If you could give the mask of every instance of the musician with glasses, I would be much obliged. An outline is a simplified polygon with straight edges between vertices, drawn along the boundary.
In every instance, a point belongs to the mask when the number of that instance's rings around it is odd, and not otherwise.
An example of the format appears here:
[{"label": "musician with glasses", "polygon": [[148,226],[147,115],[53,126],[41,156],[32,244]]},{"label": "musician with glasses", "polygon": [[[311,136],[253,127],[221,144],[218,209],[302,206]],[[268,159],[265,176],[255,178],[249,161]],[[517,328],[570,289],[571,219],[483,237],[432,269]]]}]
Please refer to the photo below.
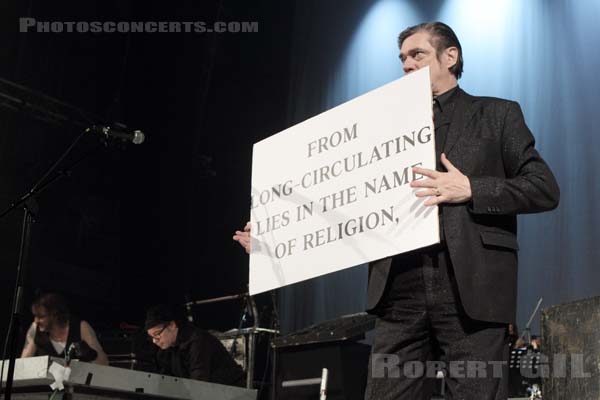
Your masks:
[{"label": "musician with glasses", "polygon": [[234,386],[245,387],[245,378],[243,370],[233,359],[218,339],[206,331],[196,327],[190,323],[176,317],[172,309],[164,305],[158,305],[149,309],[146,316],[145,329],[151,341],[160,349],[157,354],[157,363],[161,374]]}]

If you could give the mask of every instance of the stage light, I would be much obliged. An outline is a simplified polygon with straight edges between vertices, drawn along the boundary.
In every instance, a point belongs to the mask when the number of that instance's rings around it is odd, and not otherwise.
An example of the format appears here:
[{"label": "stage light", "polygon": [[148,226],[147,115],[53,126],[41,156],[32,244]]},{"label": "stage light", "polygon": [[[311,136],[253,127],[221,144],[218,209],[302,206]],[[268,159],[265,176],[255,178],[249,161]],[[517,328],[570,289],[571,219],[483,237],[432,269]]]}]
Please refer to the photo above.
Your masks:
[{"label": "stage light", "polygon": [[398,78],[403,75],[402,66],[398,58],[397,36],[403,28],[418,21],[418,15],[409,2],[389,0],[376,1],[365,15],[349,42],[344,55],[337,69],[336,75],[331,83],[333,90],[329,91],[329,105],[335,105],[350,99]]},{"label": "stage light", "polygon": [[516,5],[514,0],[490,0],[486,1],[468,0],[447,0],[438,14],[437,19],[451,26],[460,39],[465,61],[464,74],[460,82],[461,86],[465,89],[500,97],[508,97],[513,90],[512,83],[519,85],[511,77],[516,72],[513,68],[522,64],[522,55],[516,51],[522,51],[524,37],[519,35],[523,30],[523,17],[524,7]]}]

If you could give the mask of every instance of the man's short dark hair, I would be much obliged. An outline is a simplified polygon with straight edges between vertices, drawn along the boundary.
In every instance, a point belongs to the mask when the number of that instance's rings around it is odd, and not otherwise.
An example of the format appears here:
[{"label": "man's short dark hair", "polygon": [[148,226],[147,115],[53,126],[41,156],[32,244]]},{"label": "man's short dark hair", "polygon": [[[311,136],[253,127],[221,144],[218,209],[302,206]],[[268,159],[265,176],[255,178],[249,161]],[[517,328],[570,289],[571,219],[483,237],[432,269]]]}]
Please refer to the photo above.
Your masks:
[{"label": "man's short dark hair", "polygon": [[463,71],[463,63],[462,48],[456,35],[452,29],[447,25],[441,22],[433,22],[423,23],[407,28],[399,34],[398,41],[399,49],[401,46],[405,39],[414,34],[420,32],[426,32],[430,34],[432,38],[431,44],[436,50],[437,59],[439,60],[444,50],[450,47],[456,47],[458,50],[458,55],[457,62],[449,70],[458,80],[461,76]]},{"label": "man's short dark hair", "polygon": [[32,307],[43,307],[49,315],[53,316],[59,324],[63,325],[69,322],[70,312],[65,298],[61,294],[53,292],[45,292],[45,293],[38,294],[32,303]]}]

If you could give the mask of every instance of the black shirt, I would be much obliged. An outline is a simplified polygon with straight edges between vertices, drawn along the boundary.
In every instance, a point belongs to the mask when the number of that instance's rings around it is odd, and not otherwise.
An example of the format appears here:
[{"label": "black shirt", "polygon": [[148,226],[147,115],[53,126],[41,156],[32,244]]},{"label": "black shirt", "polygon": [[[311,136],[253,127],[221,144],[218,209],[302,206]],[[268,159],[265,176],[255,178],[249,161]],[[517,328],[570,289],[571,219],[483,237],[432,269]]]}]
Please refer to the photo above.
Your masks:
[{"label": "black shirt", "polygon": [[434,120],[435,132],[435,144],[437,160],[436,161],[437,170],[446,172],[441,163],[440,158],[444,147],[449,127],[453,117],[455,105],[455,94],[457,91],[458,86],[456,86],[442,94],[435,97],[433,101]]},{"label": "black shirt", "polygon": [[[434,98],[433,103],[435,134],[436,164],[436,170],[444,172],[447,172],[441,161],[441,155],[443,151],[447,137],[448,131],[454,115],[455,101],[455,94],[457,91],[458,86],[457,86]],[[440,239],[442,243],[445,241],[442,213],[443,214],[444,205],[443,203],[438,205],[439,215]]]},{"label": "black shirt", "polygon": [[173,376],[235,386],[245,386],[244,371],[233,359],[218,339],[204,330],[195,327],[189,323],[180,323],[175,345],[165,350],[158,350],[157,359],[160,373]]},{"label": "black shirt", "polygon": [[82,342],[80,328],[81,320],[72,317],[69,321],[69,330],[65,348],[61,353],[57,353],[50,339],[49,332],[40,331],[39,326],[37,326],[34,338],[34,342],[36,347],[36,351],[35,356],[44,356],[46,355],[54,357],[64,357],[66,352],[72,343]]},{"label": "black shirt", "polygon": [[[454,115],[455,103],[458,86],[456,86],[442,94],[435,97],[432,104],[434,117],[435,135],[436,165],[436,170],[444,172],[447,172],[445,168],[441,163],[441,154],[443,150],[450,125]],[[439,248],[445,248],[445,243],[443,222],[442,213],[443,215],[444,203],[438,205],[439,215],[440,241],[440,245],[431,246],[425,249],[419,249],[406,253],[395,255],[392,260],[392,276],[399,271],[417,267],[422,264],[422,256],[424,252],[434,251]]]}]

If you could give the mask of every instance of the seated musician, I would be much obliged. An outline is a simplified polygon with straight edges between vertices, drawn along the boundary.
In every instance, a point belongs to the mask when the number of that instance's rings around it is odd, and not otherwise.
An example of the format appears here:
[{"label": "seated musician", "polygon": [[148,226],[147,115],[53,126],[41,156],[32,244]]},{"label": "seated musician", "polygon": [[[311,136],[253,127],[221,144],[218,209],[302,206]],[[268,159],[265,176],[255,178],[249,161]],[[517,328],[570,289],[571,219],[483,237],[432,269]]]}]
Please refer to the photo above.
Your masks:
[{"label": "seated musician", "polygon": [[218,339],[204,330],[197,328],[188,322],[178,319],[170,308],[164,305],[159,305],[148,309],[144,328],[154,344],[160,348],[157,354],[157,361],[160,373],[167,375],[234,386],[245,386],[245,378],[243,370],[233,359]]},{"label": "seated musician", "polygon": [[93,329],[88,322],[81,320],[71,315],[64,297],[57,293],[48,292],[38,296],[32,303],[32,312],[34,316],[34,320],[27,332],[25,345],[22,351],[21,358],[47,355],[57,357],[65,357],[66,352],[71,352],[71,356],[80,360],[104,365],[108,365],[108,359],[101,346]]}]

